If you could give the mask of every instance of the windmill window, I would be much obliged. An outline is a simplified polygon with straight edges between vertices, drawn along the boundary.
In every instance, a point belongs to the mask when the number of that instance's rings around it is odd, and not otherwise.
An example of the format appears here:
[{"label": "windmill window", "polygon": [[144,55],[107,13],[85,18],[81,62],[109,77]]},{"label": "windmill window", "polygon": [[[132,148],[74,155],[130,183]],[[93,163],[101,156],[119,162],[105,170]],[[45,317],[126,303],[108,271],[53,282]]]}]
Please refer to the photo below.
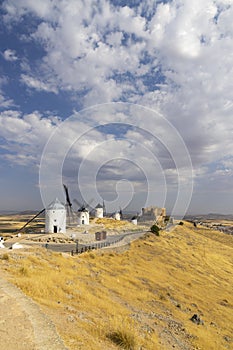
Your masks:
[{"label": "windmill window", "polygon": [[54,223],[55,222],[58,220],[54,219]]}]

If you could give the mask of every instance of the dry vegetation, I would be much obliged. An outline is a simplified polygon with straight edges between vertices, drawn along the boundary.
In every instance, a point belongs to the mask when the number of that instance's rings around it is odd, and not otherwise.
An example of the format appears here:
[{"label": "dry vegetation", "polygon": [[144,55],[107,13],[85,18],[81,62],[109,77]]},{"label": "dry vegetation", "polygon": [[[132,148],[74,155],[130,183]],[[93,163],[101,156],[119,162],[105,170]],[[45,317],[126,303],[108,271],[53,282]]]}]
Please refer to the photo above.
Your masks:
[{"label": "dry vegetation", "polygon": [[[1,268],[7,271],[10,279],[28,295],[37,302],[52,319],[69,349],[109,350],[121,348],[134,350],[179,349],[201,349],[206,350],[233,349],[233,299],[232,295],[233,275],[232,255],[233,251],[233,237],[203,228],[195,228],[190,224],[186,223],[171,232],[162,232],[159,237],[149,235],[133,243],[127,252],[119,254],[113,252],[95,251],[74,257],[50,252],[38,248],[27,252],[11,251],[2,253],[0,261]],[[194,313],[198,314],[205,323],[198,326],[189,320]]]},{"label": "dry vegetation", "polygon": [[[68,228],[67,233],[71,233],[73,232],[82,233],[87,230],[91,234],[95,234],[96,231],[104,229],[108,231],[108,234],[114,234],[121,233],[124,231],[138,231],[149,228],[143,223],[137,226],[128,221],[124,220],[119,221],[111,218],[90,218],[90,225],[86,226],[82,225],[81,226],[73,225]],[[22,228],[25,223],[31,219],[35,215],[31,215],[16,215],[0,216],[0,235],[7,237],[16,234],[18,230]],[[44,217],[40,216],[31,222],[21,233],[29,234],[36,234],[40,233],[44,231],[45,221]]]},{"label": "dry vegetation", "polygon": [[[8,215],[6,216],[0,215],[0,234],[13,234],[23,227],[25,223],[34,217],[34,215],[30,214],[24,215],[21,214],[17,215]],[[44,227],[44,217],[39,217],[33,221],[24,231],[26,232],[35,231],[40,232]]]},{"label": "dry vegetation", "polygon": [[131,223],[131,222],[124,220],[117,220],[110,218],[99,218],[95,219],[92,219],[91,222],[93,225],[97,225],[102,227],[109,232],[113,231],[116,232],[118,231],[122,233],[122,229],[124,231],[137,231],[143,229],[147,228],[146,227],[143,223],[142,225],[140,222],[138,226]]}]

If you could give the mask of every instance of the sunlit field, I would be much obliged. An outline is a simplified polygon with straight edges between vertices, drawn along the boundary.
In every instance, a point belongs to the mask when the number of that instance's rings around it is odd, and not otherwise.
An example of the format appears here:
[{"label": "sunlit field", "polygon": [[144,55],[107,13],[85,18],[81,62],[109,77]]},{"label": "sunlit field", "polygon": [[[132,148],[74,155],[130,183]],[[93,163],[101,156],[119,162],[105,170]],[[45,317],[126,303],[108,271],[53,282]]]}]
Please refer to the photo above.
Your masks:
[{"label": "sunlit field", "polygon": [[[222,233],[184,223],[183,227],[179,225],[171,232],[161,232],[159,237],[149,234],[131,244],[130,250],[120,254],[113,251],[98,250],[74,256],[47,251],[39,247],[25,251],[0,251],[1,257],[0,261],[1,269],[5,270],[9,279],[40,305],[43,310],[51,317],[67,347],[71,349],[109,350],[122,348],[136,350],[175,349],[231,349],[233,345],[233,298],[232,293],[233,277],[233,237]],[[198,325],[189,320],[196,313],[204,323]]]}]

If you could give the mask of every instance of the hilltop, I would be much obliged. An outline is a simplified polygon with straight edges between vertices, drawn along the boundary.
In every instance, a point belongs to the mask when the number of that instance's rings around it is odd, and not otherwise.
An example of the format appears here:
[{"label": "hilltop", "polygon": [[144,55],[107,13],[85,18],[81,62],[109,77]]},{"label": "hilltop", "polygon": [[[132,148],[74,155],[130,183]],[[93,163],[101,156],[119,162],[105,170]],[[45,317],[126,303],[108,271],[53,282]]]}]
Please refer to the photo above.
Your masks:
[{"label": "hilltop", "polygon": [[[184,226],[178,225],[170,232],[161,232],[159,237],[149,234],[131,244],[130,248],[122,252],[98,250],[75,256],[51,252],[41,248],[26,249],[28,251],[9,251],[2,253],[0,261],[2,270],[6,271],[8,278],[39,305],[41,309],[54,323],[58,332],[68,349],[112,350],[120,348],[116,344],[120,339],[129,345],[128,349],[142,350],[175,349],[189,350],[194,349],[231,349],[233,344],[233,299],[232,295],[233,275],[232,255],[233,251],[233,236],[201,227],[196,228],[190,223],[184,222]],[[195,313],[202,320],[199,325],[190,320]]]}]

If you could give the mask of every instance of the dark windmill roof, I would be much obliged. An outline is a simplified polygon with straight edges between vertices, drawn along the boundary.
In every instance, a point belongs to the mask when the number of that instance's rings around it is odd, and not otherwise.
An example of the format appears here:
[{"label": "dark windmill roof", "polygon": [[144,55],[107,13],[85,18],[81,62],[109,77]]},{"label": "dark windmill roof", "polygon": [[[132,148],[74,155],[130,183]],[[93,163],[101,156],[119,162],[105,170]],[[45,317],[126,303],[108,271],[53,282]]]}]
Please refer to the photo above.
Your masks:
[{"label": "dark windmill roof", "polygon": [[97,204],[95,208],[98,209],[99,208],[103,209],[103,204],[102,206],[99,202],[99,204]]},{"label": "dark windmill roof", "polygon": [[82,206],[79,210],[78,208],[78,212],[89,212],[89,210],[84,206]]}]

